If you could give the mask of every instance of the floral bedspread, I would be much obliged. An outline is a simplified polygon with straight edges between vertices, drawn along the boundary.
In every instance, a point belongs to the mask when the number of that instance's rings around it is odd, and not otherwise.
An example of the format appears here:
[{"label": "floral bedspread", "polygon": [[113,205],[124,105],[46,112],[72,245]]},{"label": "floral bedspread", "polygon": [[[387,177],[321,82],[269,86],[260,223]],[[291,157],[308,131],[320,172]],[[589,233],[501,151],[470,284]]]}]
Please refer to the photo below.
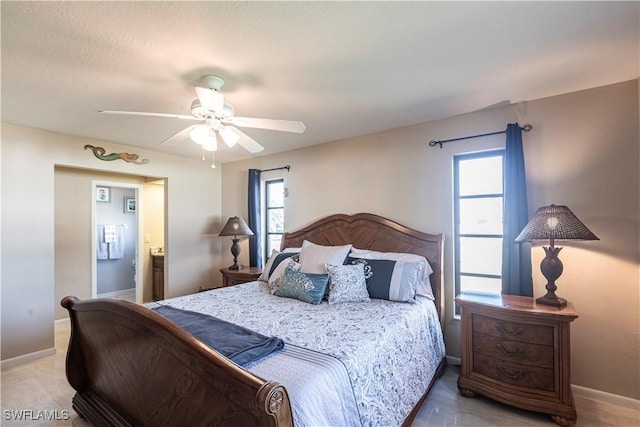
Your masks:
[{"label": "floral bedspread", "polygon": [[330,355],[340,360],[345,366],[354,391],[362,426],[400,426],[426,390],[445,352],[440,323],[432,300],[420,297],[417,303],[404,303],[373,299],[367,302],[313,305],[293,299],[268,294],[259,281],[171,299],[159,302],[177,308],[201,312],[238,324],[264,334],[282,338],[286,343]]}]

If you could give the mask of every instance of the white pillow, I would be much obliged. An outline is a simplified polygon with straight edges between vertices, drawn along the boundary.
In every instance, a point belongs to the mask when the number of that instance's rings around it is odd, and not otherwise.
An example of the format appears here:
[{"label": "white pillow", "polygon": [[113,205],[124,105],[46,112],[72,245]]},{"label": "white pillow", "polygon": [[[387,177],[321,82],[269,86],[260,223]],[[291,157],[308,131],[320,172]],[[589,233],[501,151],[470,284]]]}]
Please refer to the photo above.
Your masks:
[{"label": "white pillow", "polygon": [[434,298],[429,276],[434,272],[430,264],[426,258],[420,255],[408,253],[384,252],[354,248],[352,248],[350,255],[355,258],[372,259],[384,259],[396,261],[413,262],[417,262],[421,264],[422,273],[416,289],[416,294],[419,295]]},{"label": "white pillow", "polygon": [[258,279],[260,281],[268,281],[269,272],[271,271],[272,267],[277,255],[279,254],[279,251],[273,249],[271,255],[270,255],[268,260],[264,267],[262,272]]},{"label": "white pillow", "polygon": [[[268,281],[272,272],[278,265],[274,265],[274,263],[280,263],[289,253],[288,257],[292,257],[300,253],[300,248],[288,248],[281,252],[273,249],[271,254],[266,264],[265,265],[261,274],[257,280],[261,281],[266,282]],[[284,253],[286,255],[280,255]]]},{"label": "white pillow", "polygon": [[338,265],[342,265],[347,257],[351,249],[352,245],[336,246],[327,246],[317,245],[311,242],[304,240],[302,246],[300,254],[300,263],[301,265],[300,272],[320,274],[326,273],[325,264]]}]

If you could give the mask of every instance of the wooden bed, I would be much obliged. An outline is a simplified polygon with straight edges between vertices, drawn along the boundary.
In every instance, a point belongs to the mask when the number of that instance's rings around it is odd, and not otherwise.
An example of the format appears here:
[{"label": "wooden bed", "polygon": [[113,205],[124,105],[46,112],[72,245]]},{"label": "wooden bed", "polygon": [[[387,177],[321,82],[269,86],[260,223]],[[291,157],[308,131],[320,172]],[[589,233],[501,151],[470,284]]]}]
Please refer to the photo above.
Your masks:
[{"label": "wooden bed", "polygon": [[[292,410],[287,390],[277,382],[262,380],[208,347],[174,324],[146,307],[122,300],[98,299],[81,301],[74,297],[65,297],[60,304],[70,312],[71,334],[66,364],[67,379],[76,392],[72,405],[78,414],[96,426],[128,426],[132,425],[171,426],[185,425],[194,426],[224,425],[233,426],[293,426]],[[371,214],[362,213],[353,215],[333,215],[318,221],[298,231],[284,234],[282,247],[300,247],[304,239],[320,245],[352,244],[356,248],[387,252],[398,252],[418,254],[428,259],[434,271],[430,278],[438,312],[442,319],[443,292],[442,287],[442,258],[443,236],[427,234],[405,227],[388,219]],[[436,375],[420,400],[403,424],[411,424],[434,381],[441,373],[445,363],[443,357]]]}]

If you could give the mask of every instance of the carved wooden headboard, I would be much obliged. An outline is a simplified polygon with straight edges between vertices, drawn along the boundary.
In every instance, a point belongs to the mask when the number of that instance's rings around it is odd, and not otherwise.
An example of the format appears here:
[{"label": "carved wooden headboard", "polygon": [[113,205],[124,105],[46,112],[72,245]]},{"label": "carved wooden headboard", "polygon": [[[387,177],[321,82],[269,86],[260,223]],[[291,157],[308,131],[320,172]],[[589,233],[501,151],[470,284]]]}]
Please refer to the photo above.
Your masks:
[{"label": "carved wooden headboard", "polygon": [[336,214],[319,220],[297,231],[284,233],[281,248],[294,247],[300,247],[304,239],[319,245],[339,245],[352,244],[354,248],[374,250],[384,252],[397,252],[418,254],[427,258],[432,266],[433,272],[430,279],[438,312],[442,320],[444,297],[442,275],[442,263],[444,238],[442,234],[428,234],[404,226],[386,218],[371,213],[359,213],[354,215]]}]

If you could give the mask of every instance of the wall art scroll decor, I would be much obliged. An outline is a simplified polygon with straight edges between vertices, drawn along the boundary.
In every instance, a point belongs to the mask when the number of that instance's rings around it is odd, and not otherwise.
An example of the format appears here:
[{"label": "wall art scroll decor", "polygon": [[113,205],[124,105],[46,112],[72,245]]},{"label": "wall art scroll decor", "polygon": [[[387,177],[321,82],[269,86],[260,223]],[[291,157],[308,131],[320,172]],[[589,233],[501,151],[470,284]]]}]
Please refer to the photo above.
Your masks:
[{"label": "wall art scroll decor", "polygon": [[123,160],[130,163],[139,164],[145,164],[149,163],[149,159],[139,159],[139,154],[121,153],[112,153],[105,156],[106,150],[102,147],[97,147],[90,145],[85,145],[84,150],[91,149],[95,156],[99,159],[104,161]]}]

